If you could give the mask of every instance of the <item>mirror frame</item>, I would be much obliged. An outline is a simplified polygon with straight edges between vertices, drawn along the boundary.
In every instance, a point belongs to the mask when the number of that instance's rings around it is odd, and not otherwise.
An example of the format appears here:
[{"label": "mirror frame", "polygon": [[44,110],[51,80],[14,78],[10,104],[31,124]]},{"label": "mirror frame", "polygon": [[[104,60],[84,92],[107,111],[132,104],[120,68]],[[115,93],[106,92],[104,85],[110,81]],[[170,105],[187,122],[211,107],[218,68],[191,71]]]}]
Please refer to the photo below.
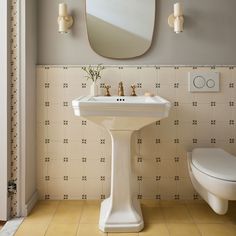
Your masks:
[{"label": "mirror frame", "polygon": [[87,13],[87,1],[89,0],[86,0],[85,5],[85,18],[86,24],[87,36],[89,43],[90,46],[93,51],[100,56],[110,59],[121,60],[127,60],[137,58],[142,56],[148,52],[152,46],[154,36],[156,21],[156,12],[157,14],[156,7],[157,7],[156,0],[152,0],[154,1],[154,15],[153,19],[152,36],[150,41],[150,45],[146,48],[146,50],[141,53],[134,56],[126,57],[117,57],[107,56],[100,53],[96,51],[96,50],[92,45],[91,40],[89,36],[88,24]]}]

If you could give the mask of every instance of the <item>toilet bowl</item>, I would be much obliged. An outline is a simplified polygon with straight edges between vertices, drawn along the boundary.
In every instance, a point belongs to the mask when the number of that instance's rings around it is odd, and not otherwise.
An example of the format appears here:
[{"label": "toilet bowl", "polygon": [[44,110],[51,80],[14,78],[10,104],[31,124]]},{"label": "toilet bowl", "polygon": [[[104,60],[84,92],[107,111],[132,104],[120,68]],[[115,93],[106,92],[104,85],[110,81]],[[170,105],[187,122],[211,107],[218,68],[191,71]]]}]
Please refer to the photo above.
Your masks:
[{"label": "toilet bowl", "polygon": [[219,148],[195,148],[192,152],[188,152],[188,168],[191,180],[193,185],[195,189],[200,195],[210,206],[216,213],[221,215],[226,213],[228,209],[228,200],[236,200],[236,157]]}]

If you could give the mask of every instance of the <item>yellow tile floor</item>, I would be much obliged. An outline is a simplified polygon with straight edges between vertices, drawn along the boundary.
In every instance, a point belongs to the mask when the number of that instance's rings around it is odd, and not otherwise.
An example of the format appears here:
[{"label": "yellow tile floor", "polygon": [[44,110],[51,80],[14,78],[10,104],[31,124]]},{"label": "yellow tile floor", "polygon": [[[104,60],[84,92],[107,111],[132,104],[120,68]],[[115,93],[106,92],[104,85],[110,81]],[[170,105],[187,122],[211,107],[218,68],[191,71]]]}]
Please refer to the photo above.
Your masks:
[{"label": "yellow tile floor", "polygon": [[145,225],[144,231],[137,233],[104,233],[98,230],[98,226],[100,202],[98,201],[39,201],[31,213],[23,222],[14,236],[96,236],[100,235],[115,236],[201,236],[236,236],[236,202],[231,203],[227,214],[223,216],[216,215],[205,203],[200,201],[154,201],[144,200],[142,203],[142,209]]}]

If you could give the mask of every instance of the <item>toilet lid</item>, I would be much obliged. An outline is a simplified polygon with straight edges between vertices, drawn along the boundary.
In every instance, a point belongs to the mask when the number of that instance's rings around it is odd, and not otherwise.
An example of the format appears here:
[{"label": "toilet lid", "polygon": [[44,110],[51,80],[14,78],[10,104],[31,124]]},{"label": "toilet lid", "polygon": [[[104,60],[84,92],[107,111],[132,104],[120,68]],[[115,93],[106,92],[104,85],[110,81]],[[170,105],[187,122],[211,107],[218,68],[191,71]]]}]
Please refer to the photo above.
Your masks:
[{"label": "toilet lid", "polygon": [[195,167],[206,174],[219,179],[231,181],[236,181],[236,157],[219,148],[197,148],[193,150],[192,155],[192,162]]}]

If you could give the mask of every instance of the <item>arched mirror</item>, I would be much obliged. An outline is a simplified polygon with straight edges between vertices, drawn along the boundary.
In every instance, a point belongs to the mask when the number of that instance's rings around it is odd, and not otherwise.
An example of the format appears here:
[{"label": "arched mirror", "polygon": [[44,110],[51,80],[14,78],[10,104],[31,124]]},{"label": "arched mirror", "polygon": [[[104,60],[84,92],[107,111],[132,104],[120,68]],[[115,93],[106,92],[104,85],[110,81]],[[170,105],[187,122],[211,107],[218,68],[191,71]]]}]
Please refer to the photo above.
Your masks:
[{"label": "arched mirror", "polygon": [[151,46],[154,28],[155,18],[155,0],[86,0],[86,14],[88,38],[91,46],[94,51],[100,55],[105,57],[119,59],[131,58],[139,56],[145,53]]}]

